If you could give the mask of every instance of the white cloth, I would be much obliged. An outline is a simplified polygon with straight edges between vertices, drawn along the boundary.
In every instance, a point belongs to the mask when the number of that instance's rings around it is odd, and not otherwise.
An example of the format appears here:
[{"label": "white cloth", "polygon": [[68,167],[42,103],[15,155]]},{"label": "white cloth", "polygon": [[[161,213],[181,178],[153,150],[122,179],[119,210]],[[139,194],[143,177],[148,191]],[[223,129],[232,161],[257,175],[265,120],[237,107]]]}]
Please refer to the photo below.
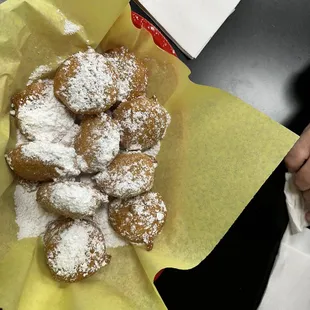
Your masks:
[{"label": "white cloth", "polygon": [[282,239],[278,255],[275,262],[263,299],[258,309],[261,310],[310,310],[310,230],[306,228],[307,224],[305,217],[305,213],[304,202],[300,192],[298,191],[293,182],[293,176],[290,174],[286,174],[285,194],[289,216],[289,224]]},{"label": "white cloth", "polygon": [[156,0],[136,0],[136,2],[142,6],[146,10],[150,16],[161,28],[176,44],[181,50],[191,58],[196,58],[205,46],[227,18],[235,9],[240,0]]}]

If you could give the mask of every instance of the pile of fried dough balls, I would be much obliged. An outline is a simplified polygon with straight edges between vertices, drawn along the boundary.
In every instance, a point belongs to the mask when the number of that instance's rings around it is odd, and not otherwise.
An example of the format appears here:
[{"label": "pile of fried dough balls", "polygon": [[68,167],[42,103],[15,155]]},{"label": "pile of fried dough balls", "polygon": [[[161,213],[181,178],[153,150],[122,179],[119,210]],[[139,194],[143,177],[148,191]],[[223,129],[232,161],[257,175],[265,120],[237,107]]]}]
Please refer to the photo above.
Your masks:
[{"label": "pile of fried dough balls", "polygon": [[[47,264],[54,278],[60,281],[75,282],[90,276],[109,263],[110,257],[106,252],[106,247],[103,233],[92,219],[97,209],[104,204],[107,205],[109,222],[117,234],[131,244],[145,244],[148,251],[152,249],[154,239],[161,231],[166,220],[167,210],[160,194],[151,191],[153,185],[155,169],[157,164],[154,157],[147,155],[151,149],[157,147],[163,137],[170,122],[170,115],[155,97],[147,98],[146,91],[148,80],[148,71],[145,64],[125,47],[119,47],[101,54],[90,48],[72,55],[59,66],[53,79],[37,80],[12,97],[12,105],[15,111],[16,126],[24,138],[24,142],[19,144],[5,155],[10,167],[19,178],[27,182],[38,182],[37,201],[43,209],[61,216],[48,225],[43,238]],[[80,180],[89,175],[91,182],[85,183]]]}]

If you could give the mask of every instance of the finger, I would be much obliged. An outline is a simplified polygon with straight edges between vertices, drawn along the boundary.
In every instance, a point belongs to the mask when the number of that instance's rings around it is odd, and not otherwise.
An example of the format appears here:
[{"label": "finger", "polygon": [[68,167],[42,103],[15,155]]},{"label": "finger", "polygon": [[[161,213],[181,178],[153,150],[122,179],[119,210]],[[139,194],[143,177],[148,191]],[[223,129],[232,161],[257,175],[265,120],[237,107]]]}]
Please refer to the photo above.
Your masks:
[{"label": "finger", "polygon": [[309,210],[310,200],[310,190],[306,190],[308,191],[305,191],[301,194],[303,194],[304,201],[305,200],[306,205],[306,207],[307,205]]},{"label": "finger", "polygon": [[305,217],[306,221],[310,223],[310,212],[307,212],[305,215]]},{"label": "finger", "polygon": [[303,131],[302,134],[310,128],[310,124],[308,124]]},{"label": "finger", "polygon": [[309,158],[310,154],[310,127],[307,127],[307,130],[305,130],[299,139],[287,155],[285,159],[285,163],[287,167],[290,172],[295,172],[299,170],[307,159]]},{"label": "finger", "polygon": [[295,183],[299,190],[304,191],[302,192],[309,190],[310,188],[310,161],[309,159],[295,175]]}]

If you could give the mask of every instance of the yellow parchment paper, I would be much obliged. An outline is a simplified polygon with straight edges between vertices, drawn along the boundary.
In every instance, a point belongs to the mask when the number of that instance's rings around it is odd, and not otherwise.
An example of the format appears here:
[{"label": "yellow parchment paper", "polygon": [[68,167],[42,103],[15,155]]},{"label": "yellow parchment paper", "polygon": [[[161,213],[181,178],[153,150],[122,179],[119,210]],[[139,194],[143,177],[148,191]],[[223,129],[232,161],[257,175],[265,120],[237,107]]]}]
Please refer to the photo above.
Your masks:
[{"label": "yellow parchment paper", "polygon": [[[18,1],[10,0],[0,6],[0,198],[0,306],[7,310],[16,309],[27,310],[132,309],[162,309],[166,308],[152,283],[155,273],[165,267],[187,269],[195,266],[210,253],[263,183],[282,159],[296,140],[296,136],[240,100],[218,89],[193,84],[188,78],[189,69],[175,57],[167,54],[156,47],[150,35],[145,30],[139,31],[131,24],[130,11],[126,0],[95,0],[91,1],[61,0],[38,0]],[[58,61],[89,45],[96,48],[99,44],[103,50],[119,45],[126,45],[146,61],[151,71],[148,95],[156,94],[172,115],[172,123],[162,144],[156,176],[155,189],[163,195],[168,208],[167,222],[152,251],[147,253],[143,248],[129,246],[108,250],[112,257],[111,263],[96,275],[79,283],[69,284],[57,283],[52,279],[44,262],[42,244],[39,238],[16,240],[17,227],[15,220],[13,197],[14,190],[13,177],[8,168],[3,157],[6,148],[14,143],[15,128],[9,117],[10,95],[24,87],[31,72],[39,65],[57,66]],[[69,36],[64,34],[65,18],[81,26],[80,32]]]}]

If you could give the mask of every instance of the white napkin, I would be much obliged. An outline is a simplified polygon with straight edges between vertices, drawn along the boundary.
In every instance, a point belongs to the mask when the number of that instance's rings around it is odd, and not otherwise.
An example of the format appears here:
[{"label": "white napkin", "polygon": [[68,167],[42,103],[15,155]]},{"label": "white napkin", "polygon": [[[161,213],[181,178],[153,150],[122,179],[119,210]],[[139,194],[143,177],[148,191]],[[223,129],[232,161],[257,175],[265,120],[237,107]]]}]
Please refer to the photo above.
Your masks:
[{"label": "white napkin", "polygon": [[304,200],[300,191],[299,191],[294,183],[293,176],[291,173],[286,173],[285,177],[286,179],[284,190],[289,217],[289,224],[292,235],[303,231],[303,229],[309,225],[305,219],[305,205]]},{"label": "white napkin", "polygon": [[293,182],[293,176],[290,174],[286,174],[285,194],[289,216],[289,224],[282,239],[278,255],[275,262],[263,299],[258,309],[262,310],[310,310],[310,230],[306,228],[307,224],[305,217],[305,210],[304,201],[300,193],[295,186]]},{"label": "white napkin", "polygon": [[161,28],[176,44],[185,54],[191,58],[196,58],[205,46],[227,18],[235,9],[240,0],[154,0],[136,0],[137,3],[144,8],[150,16]]}]

